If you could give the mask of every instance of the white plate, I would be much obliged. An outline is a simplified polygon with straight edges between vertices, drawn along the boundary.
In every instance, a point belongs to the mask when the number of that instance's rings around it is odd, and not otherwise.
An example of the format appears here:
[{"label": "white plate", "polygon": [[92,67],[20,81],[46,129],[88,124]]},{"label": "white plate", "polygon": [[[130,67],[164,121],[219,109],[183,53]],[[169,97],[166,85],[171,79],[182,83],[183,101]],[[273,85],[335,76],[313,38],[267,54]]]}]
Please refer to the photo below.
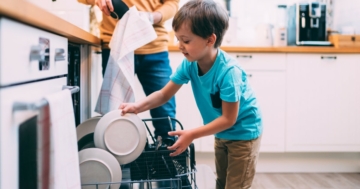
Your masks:
[{"label": "white plate", "polygon": [[101,116],[97,116],[95,117],[89,118],[89,119],[83,122],[76,127],[77,138],[77,142],[78,141],[83,137],[94,132],[95,130],[95,128],[98,122],[101,118]]},{"label": "white plate", "polygon": [[120,164],[127,164],[133,161],[138,157],[139,157],[144,149],[146,142],[146,130],[145,126],[143,122],[136,114],[130,113],[121,116],[121,110],[114,110],[104,115],[100,120],[97,125],[95,129],[94,136],[94,142],[96,147],[101,148],[107,150],[113,154]]},{"label": "white plate", "polygon": [[85,121],[76,127],[77,138],[78,144],[78,149],[79,151],[83,149],[94,147],[95,147],[93,137],[94,139],[93,135],[96,126],[101,117],[102,116],[96,116],[98,117],[93,117]]},{"label": "white plate", "polygon": [[[119,182],[116,184],[112,184],[109,189],[119,189],[122,178],[122,173],[121,168],[118,162],[114,156],[108,152],[102,149],[96,148],[89,148],[80,151],[79,154],[80,173],[81,179],[81,184],[91,184],[107,182]],[[81,189],[90,189],[96,188],[96,185],[84,185]],[[110,185],[106,184],[104,185],[98,185],[98,189],[108,189]]]}]

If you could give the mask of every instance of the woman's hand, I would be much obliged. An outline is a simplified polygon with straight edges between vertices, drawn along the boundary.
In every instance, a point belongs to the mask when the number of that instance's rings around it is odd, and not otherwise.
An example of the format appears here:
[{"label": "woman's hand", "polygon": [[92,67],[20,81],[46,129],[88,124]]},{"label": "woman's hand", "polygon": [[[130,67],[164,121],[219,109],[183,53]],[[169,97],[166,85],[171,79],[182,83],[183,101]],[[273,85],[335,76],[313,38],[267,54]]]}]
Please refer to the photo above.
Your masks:
[{"label": "woman's hand", "polygon": [[95,0],[95,3],[105,15],[110,16],[110,13],[114,11],[113,4],[112,6],[112,1],[110,0]]},{"label": "woman's hand", "polygon": [[170,156],[176,156],[184,152],[194,139],[193,135],[191,130],[181,130],[179,131],[174,131],[167,133],[170,135],[168,136],[173,136],[177,135],[178,137],[177,141],[171,146],[167,148],[169,149],[167,150],[175,150],[175,152],[171,153],[170,152]]},{"label": "woman's hand", "polygon": [[135,114],[139,113],[139,108],[137,104],[138,103],[124,103],[120,105],[119,109],[122,110],[121,114],[124,115],[127,113],[135,113]]}]

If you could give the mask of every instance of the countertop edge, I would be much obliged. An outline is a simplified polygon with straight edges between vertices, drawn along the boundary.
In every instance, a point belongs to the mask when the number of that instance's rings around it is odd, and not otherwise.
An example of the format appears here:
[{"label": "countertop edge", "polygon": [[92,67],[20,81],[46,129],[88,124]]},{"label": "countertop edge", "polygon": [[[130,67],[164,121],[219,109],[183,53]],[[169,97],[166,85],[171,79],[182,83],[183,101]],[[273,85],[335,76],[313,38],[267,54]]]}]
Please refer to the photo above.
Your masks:
[{"label": "countertop edge", "polygon": [[3,16],[23,23],[32,26],[66,37],[71,42],[82,44],[87,44],[96,46],[100,46],[100,40],[99,38],[80,28],[39,7],[27,1],[23,0],[0,0],[0,17]]},{"label": "countertop edge", "polygon": [[[276,47],[238,47],[222,46],[221,49],[227,52],[250,53],[341,53],[356,54],[360,54],[360,48],[355,48],[349,47],[345,48],[326,47],[312,46],[298,46]],[[174,45],[169,45],[167,49],[171,52],[175,52],[179,51],[179,50],[178,46]]]}]

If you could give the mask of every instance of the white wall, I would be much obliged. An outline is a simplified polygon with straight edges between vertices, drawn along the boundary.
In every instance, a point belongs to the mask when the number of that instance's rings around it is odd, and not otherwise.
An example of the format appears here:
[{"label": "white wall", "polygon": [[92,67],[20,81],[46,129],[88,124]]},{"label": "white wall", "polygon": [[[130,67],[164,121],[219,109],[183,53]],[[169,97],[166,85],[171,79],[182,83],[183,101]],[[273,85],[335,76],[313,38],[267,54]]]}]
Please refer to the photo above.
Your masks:
[{"label": "white wall", "polygon": [[334,29],[340,31],[342,31],[342,27],[351,26],[355,29],[357,34],[359,35],[360,33],[360,0],[338,0],[334,2]]},{"label": "white wall", "polygon": [[[276,24],[276,12],[278,4],[285,4],[290,5],[300,0],[232,0],[231,3],[232,15],[238,19],[237,25],[237,36],[239,45],[252,45],[249,39],[251,39],[254,31],[254,27],[260,24],[266,23],[271,24]],[[354,27],[357,34],[360,34],[360,0],[318,0],[318,1],[330,4],[332,4],[332,7],[329,5],[328,28],[338,31],[342,31],[342,27],[350,26]],[[180,0],[180,7],[188,1],[189,0]],[[170,31],[171,27],[171,21],[167,21],[167,27]],[[224,0],[217,0],[223,4]]]},{"label": "white wall", "polygon": [[[238,37],[240,42],[246,39],[250,28],[263,23],[276,24],[277,4],[285,4],[290,5],[300,0],[250,0],[252,1],[244,0],[232,0],[231,2],[232,16],[237,18]],[[58,0],[54,2],[47,0],[27,0],[55,14],[73,24],[89,32],[89,6],[84,5],[79,3],[75,0]],[[358,33],[360,33],[360,22],[359,18],[360,6],[360,0],[319,0],[317,1],[333,4],[333,8],[330,10],[333,17],[332,22],[329,18],[329,26],[334,30],[341,31],[341,28],[347,26],[353,26]],[[172,18],[166,22],[166,28],[171,31],[171,26]],[[189,0],[180,0],[180,7],[185,4]],[[215,0],[217,1],[224,6],[224,0]]]}]

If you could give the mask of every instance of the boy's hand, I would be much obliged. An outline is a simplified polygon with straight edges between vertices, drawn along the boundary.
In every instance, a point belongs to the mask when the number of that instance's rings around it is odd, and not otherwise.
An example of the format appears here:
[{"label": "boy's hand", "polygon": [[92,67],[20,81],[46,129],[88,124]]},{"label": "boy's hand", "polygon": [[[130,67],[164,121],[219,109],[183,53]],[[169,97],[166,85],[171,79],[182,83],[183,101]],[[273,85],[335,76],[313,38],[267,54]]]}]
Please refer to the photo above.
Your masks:
[{"label": "boy's hand", "polygon": [[192,134],[191,130],[181,130],[179,131],[174,131],[167,133],[170,135],[168,136],[173,136],[177,135],[178,136],[178,140],[171,146],[167,148],[170,150],[175,150],[175,152],[171,153],[170,152],[170,156],[176,156],[184,152],[194,139],[192,135]]},{"label": "boy's hand", "polygon": [[124,103],[120,105],[119,109],[121,109],[122,110],[121,115],[125,115],[127,113],[133,113],[137,114],[139,111],[139,109],[136,103]]}]

